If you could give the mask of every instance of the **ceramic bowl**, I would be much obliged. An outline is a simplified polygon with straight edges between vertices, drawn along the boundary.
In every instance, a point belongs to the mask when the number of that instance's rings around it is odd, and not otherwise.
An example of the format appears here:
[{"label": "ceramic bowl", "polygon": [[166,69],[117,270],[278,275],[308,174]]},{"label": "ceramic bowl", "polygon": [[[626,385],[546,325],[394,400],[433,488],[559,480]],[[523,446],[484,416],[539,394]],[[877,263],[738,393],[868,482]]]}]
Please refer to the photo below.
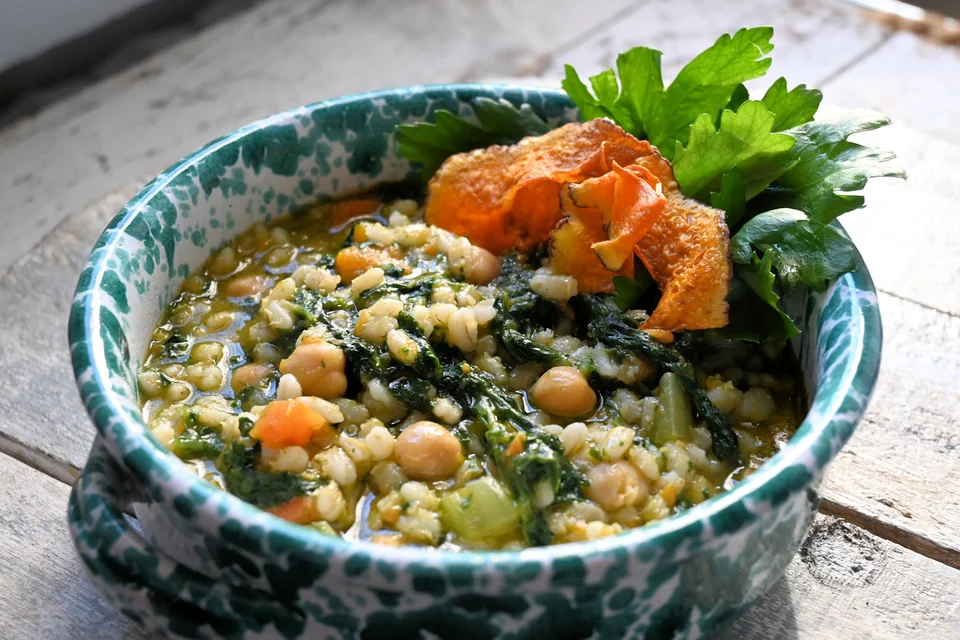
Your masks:
[{"label": "ceramic bowl", "polygon": [[[860,420],[879,370],[881,327],[874,288],[865,267],[841,278],[824,293],[790,301],[803,332],[794,345],[801,362],[812,409],[786,448],[739,486],[673,518],[602,540],[509,552],[450,552],[346,542],[285,521],[252,507],[198,478],[154,440],[140,416],[135,375],[156,320],[187,274],[202,263],[216,247],[254,223],[292,211],[316,199],[413,176],[417,171],[398,154],[394,126],[424,120],[440,107],[471,117],[470,100],[481,95],[529,104],[556,125],[578,117],[565,94],[552,90],[494,85],[445,85],[391,90],[323,102],[280,113],[211,142],[158,176],[127,204],[102,234],[80,278],[68,326],[73,364],[81,396],[99,434],[71,496],[68,518],[77,551],[91,579],[111,605],[151,630],[184,637],[331,638],[412,638],[427,635],[458,638],[701,637],[728,623],[778,580],[807,532],[818,505],[817,484]],[[133,507],[140,526],[123,515]]]}]

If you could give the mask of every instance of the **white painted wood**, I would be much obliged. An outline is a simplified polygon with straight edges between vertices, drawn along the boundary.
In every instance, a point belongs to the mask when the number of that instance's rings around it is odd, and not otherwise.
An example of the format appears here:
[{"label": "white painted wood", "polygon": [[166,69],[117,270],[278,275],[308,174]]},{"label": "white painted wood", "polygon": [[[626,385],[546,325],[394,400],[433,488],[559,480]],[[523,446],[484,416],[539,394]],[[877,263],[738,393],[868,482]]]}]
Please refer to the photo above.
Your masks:
[{"label": "white painted wood", "polygon": [[845,106],[859,106],[881,110],[902,125],[928,133],[937,138],[960,144],[960,132],[955,121],[960,108],[960,48],[940,45],[928,42],[911,33],[899,32],[894,34],[877,50],[822,87],[832,101]]},{"label": "white painted wood", "polygon": [[0,71],[18,62],[40,54],[61,43],[84,34],[145,3],[149,0],[0,0]]},{"label": "white painted wood", "polygon": [[826,499],[842,507],[841,512],[854,512],[858,521],[874,520],[884,535],[960,569],[960,391],[960,317],[949,316],[888,295],[881,295],[880,302],[885,334],[883,361],[877,388],[866,417],[827,474],[822,491]]},{"label": "white painted wood", "polygon": [[[960,165],[960,146],[896,123],[883,129],[859,136],[858,141],[891,149],[898,155],[897,161],[908,173],[907,180],[877,180],[871,182],[865,192],[867,208],[844,214],[841,220],[862,253],[879,289],[960,317],[960,252],[957,247],[960,236],[960,217],[957,204],[960,200],[960,182],[957,178],[957,169]],[[960,102],[954,111],[960,114]]]},{"label": "white painted wood", "polygon": [[938,563],[871,534],[851,524],[826,516],[818,516],[810,535],[778,584],[728,629],[719,635],[718,640],[838,640],[902,640],[908,638],[928,640],[954,640],[960,627],[960,571]]},{"label": "white painted wood", "polygon": [[100,200],[107,193],[144,175],[154,175],[196,147],[249,121],[308,102],[369,90],[416,84],[472,80],[485,75],[515,73],[557,47],[601,27],[633,0],[595,0],[585,12],[580,3],[532,0],[522,3],[497,0],[470,3],[421,0],[410,2],[331,2],[327,0],[274,0],[235,17],[95,85],[29,119],[0,132],[0,221],[5,231],[0,242],[0,274],[64,218]]},{"label": "white painted wood", "polygon": [[0,639],[72,640],[82,638],[125,638],[135,640],[148,638],[137,626],[112,609],[99,597],[83,572],[70,540],[65,519],[70,487],[0,453],[0,477],[3,481],[0,527]]},{"label": "white painted wood", "polygon": [[696,0],[681,2],[655,0],[639,4],[635,10],[608,28],[556,55],[540,75],[550,78],[563,78],[565,64],[572,64],[583,77],[613,66],[618,53],[635,46],[647,46],[661,50],[665,80],[669,81],[690,59],[713,43],[720,34],[734,31],[745,26],[771,25],[775,28],[773,62],[768,74],[769,79],[750,83],[751,92],[760,96],[776,77],[785,76],[792,86],[801,83],[817,86],[846,65],[868,52],[888,36],[878,25],[862,20],[858,9],[837,0],[751,0],[744,2],[715,2],[711,0]]},{"label": "white painted wood", "polygon": [[[4,371],[0,388],[0,452],[10,454],[61,480],[68,480],[82,467],[94,437],[94,429],[81,404],[75,387],[66,338],[68,313],[76,281],[92,246],[108,221],[139,188],[139,181],[106,197],[99,204],[67,219],[33,251],[0,278],[0,367]],[[5,494],[0,490],[0,505],[6,504]]]}]

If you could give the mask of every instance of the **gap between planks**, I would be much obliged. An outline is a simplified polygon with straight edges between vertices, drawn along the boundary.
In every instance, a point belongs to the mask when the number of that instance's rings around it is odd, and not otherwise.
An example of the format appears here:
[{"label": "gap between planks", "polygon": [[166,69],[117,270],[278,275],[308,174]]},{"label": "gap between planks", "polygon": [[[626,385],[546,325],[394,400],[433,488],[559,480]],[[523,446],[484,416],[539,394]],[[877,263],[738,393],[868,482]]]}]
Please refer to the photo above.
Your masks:
[{"label": "gap between planks", "polygon": [[909,550],[956,569],[960,569],[960,554],[955,550],[938,544],[933,540],[927,539],[905,529],[898,527],[892,522],[869,515],[837,502],[828,498],[823,498],[819,510],[821,514],[833,516],[855,525],[876,536],[894,543]]}]

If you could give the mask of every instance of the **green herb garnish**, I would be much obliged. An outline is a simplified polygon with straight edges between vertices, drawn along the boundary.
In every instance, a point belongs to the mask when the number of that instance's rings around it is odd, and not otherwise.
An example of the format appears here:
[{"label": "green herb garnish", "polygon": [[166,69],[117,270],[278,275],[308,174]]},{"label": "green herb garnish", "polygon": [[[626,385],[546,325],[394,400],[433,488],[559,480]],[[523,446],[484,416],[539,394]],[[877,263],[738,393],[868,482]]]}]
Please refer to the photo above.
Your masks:
[{"label": "green herb garnish", "polygon": [[[685,66],[668,86],[663,82],[660,51],[640,46],[618,55],[616,66],[583,80],[569,64],[562,85],[584,119],[609,118],[631,134],[657,145],[662,155],[671,160],[682,193],[725,211],[732,238],[732,256],[737,265],[730,293],[730,324],[719,331],[721,335],[756,341],[767,339],[783,340],[800,332],[780,307],[782,294],[802,284],[820,292],[831,281],[856,268],[856,249],[848,238],[830,223],[842,214],[864,205],[863,195],[856,195],[871,177],[903,177],[903,173],[889,164],[893,153],[849,142],[849,137],[890,123],[881,113],[859,110],[815,120],[823,94],[802,84],[790,89],[785,78],[776,79],[760,100],[751,100],[744,82],[762,77],[771,65],[772,27],[755,27],[724,35]],[[444,111],[436,113],[436,122],[397,127],[403,155],[424,165],[424,177],[430,177],[448,155],[488,145],[514,143],[526,135],[542,135],[548,127],[528,106],[479,98],[472,102],[479,125]],[[623,310],[637,303],[647,284],[640,276],[635,280],[615,278],[616,302]]]}]

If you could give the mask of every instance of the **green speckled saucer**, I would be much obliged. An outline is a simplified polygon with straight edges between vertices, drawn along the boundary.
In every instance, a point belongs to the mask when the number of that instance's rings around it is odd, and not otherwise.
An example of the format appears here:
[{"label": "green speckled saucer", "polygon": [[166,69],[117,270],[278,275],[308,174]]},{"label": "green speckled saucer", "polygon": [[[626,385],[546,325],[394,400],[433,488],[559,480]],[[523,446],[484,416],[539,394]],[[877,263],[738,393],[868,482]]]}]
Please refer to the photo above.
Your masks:
[{"label": "green speckled saucer", "polygon": [[[478,96],[503,97],[516,104],[526,102],[555,125],[577,118],[566,94],[552,90],[491,85],[441,85],[371,93],[302,107],[267,118],[208,144],[154,179],[117,215],[100,238],[79,281],[68,327],[73,364],[82,399],[100,434],[70,498],[69,521],[77,551],[92,580],[113,606],[153,631],[189,638],[581,638],[700,638],[725,625],[778,580],[808,530],[817,507],[816,485],[862,416],[876,378],[880,359],[881,329],[875,289],[863,264],[821,294],[789,302],[804,334],[796,343],[811,401],[811,411],[787,447],[735,489],[668,520],[603,540],[510,552],[450,552],[346,542],[279,519],[246,504],[191,474],[149,434],[140,415],[135,374],[157,317],[187,275],[224,241],[257,221],[284,214],[313,200],[416,174],[397,152],[394,125],[422,120],[441,107],[471,117],[470,100]],[[135,529],[122,513],[133,505],[143,530]]]}]

